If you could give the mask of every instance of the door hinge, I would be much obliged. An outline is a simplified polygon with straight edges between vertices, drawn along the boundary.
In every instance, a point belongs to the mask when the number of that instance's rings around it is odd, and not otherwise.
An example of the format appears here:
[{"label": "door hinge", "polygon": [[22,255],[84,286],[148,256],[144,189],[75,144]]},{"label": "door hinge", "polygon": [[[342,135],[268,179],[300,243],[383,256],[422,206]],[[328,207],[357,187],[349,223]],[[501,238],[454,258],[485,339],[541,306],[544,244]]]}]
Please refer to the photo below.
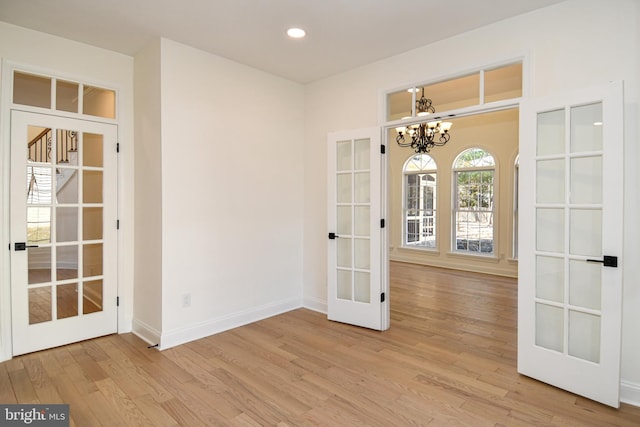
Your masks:
[{"label": "door hinge", "polygon": [[119,153],[120,151],[120,143],[117,143],[116,146],[116,152]]},{"label": "door hinge", "polygon": [[385,219],[381,219],[380,222],[380,226],[381,228],[385,228]]},{"label": "door hinge", "polygon": [[383,144],[381,144],[380,149],[381,154],[385,154],[386,152],[386,146]]},{"label": "door hinge", "polygon": [[381,303],[385,302],[385,293],[383,293],[385,292],[381,293],[380,301]]},{"label": "door hinge", "polygon": [[116,229],[119,230],[120,228],[120,222],[119,218],[116,222]]},{"label": "door hinge", "polygon": [[116,306],[119,307],[119,304],[120,300],[118,295],[116,298]]}]

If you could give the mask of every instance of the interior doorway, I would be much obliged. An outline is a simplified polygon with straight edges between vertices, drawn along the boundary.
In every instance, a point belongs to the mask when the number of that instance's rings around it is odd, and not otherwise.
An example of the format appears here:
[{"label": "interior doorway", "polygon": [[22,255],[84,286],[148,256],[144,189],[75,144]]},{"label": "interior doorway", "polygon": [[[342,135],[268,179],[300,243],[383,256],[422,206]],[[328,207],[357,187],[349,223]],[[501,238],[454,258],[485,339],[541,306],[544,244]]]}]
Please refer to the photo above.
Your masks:
[{"label": "interior doorway", "polygon": [[116,332],[117,328],[117,125],[14,110],[11,115],[11,182],[10,203],[11,237],[12,355],[22,354]]}]

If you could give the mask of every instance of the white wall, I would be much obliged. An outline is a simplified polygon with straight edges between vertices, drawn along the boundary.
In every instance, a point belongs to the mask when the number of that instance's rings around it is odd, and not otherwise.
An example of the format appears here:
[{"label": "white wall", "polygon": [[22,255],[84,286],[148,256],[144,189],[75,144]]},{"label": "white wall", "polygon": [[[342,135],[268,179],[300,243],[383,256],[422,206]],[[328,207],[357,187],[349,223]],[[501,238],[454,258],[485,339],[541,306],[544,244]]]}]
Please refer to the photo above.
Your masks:
[{"label": "white wall", "polygon": [[162,326],[162,276],[161,272],[162,258],[162,210],[161,101],[161,47],[160,40],[156,40],[136,55],[134,64],[135,114],[135,178],[134,182],[135,194],[135,225],[134,310],[133,331],[151,344],[159,343]]},{"label": "white wall", "polygon": [[[162,332],[161,349],[301,306],[302,302],[303,139],[304,135],[303,86],[195,49],[167,40],[161,41],[162,154]],[[182,297],[190,293],[191,307],[182,308]]]},{"label": "white wall", "polygon": [[[133,290],[133,241],[130,237],[133,231],[133,188],[129,184],[133,178],[133,158],[132,154],[133,134],[133,59],[127,56],[0,22],[0,58],[5,61],[76,80],[90,82],[100,86],[115,87],[118,91],[118,105],[120,116],[118,132],[121,149],[119,172],[120,189],[119,200],[121,224],[119,246],[120,263],[119,268],[119,290],[121,298],[121,307],[119,319],[119,331],[126,331],[131,329]],[[8,203],[9,167],[8,160],[9,146],[9,110],[3,107],[0,119],[0,150],[2,154],[0,165],[0,197],[2,201],[2,208],[0,212],[0,247],[6,247],[9,243],[8,226]],[[3,250],[0,256],[0,360],[10,357],[10,318],[11,308],[9,298],[9,251]],[[4,88],[0,88],[4,100],[10,99],[5,96],[10,94]]]},{"label": "white wall", "polygon": [[640,184],[637,168],[638,157],[638,101],[640,97],[638,81],[640,75],[638,22],[640,4],[633,0],[570,0],[561,4],[510,19],[454,37],[308,85],[305,91],[305,169],[304,250],[304,305],[321,310],[326,308],[327,231],[326,198],[326,138],[328,132],[381,125],[382,91],[416,83],[435,80],[478,67],[520,56],[526,55],[526,71],[531,77],[529,93],[536,96],[593,85],[598,85],[611,80],[625,80],[626,146],[627,150],[625,201],[625,286],[622,376],[623,380],[623,398],[640,404],[640,337],[634,332],[640,322],[640,263],[634,261],[640,259],[640,225],[637,220],[640,205],[636,189]]}]

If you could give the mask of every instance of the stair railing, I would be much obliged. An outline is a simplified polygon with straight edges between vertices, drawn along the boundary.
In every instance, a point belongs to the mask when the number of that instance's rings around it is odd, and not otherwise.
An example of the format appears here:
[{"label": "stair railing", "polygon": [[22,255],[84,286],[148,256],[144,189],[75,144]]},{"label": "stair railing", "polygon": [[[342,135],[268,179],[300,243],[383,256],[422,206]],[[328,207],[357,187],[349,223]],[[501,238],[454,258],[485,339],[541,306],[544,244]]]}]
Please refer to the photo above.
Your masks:
[{"label": "stair railing", "polygon": [[[51,128],[46,128],[35,137],[28,143],[28,159],[33,162],[44,163],[49,163],[51,159],[52,143],[53,132]],[[77,150],[77,133],[74,131],[59,129],[56,131],[57,151],[57,155],[56,164],[69,163],[69,153]]]}]

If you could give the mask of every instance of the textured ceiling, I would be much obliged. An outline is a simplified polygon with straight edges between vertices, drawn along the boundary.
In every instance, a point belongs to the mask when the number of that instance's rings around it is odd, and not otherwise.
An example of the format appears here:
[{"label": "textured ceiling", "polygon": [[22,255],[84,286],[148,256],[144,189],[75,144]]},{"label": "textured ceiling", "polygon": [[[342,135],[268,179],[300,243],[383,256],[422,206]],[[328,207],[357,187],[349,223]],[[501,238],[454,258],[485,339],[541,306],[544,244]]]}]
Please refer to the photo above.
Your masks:
[{"label": "textured ceiling", "polygon": [[[557,0],[274,0],[0,0],[0,21],[10,23],[130,55],[134,55],[154,38],[163,37],[302,83],[307,83],[397,54],[510,17],[563,1]],[[308,36],[300,40],[288,39],[284,32],[292,25],[306,29]]]}]

